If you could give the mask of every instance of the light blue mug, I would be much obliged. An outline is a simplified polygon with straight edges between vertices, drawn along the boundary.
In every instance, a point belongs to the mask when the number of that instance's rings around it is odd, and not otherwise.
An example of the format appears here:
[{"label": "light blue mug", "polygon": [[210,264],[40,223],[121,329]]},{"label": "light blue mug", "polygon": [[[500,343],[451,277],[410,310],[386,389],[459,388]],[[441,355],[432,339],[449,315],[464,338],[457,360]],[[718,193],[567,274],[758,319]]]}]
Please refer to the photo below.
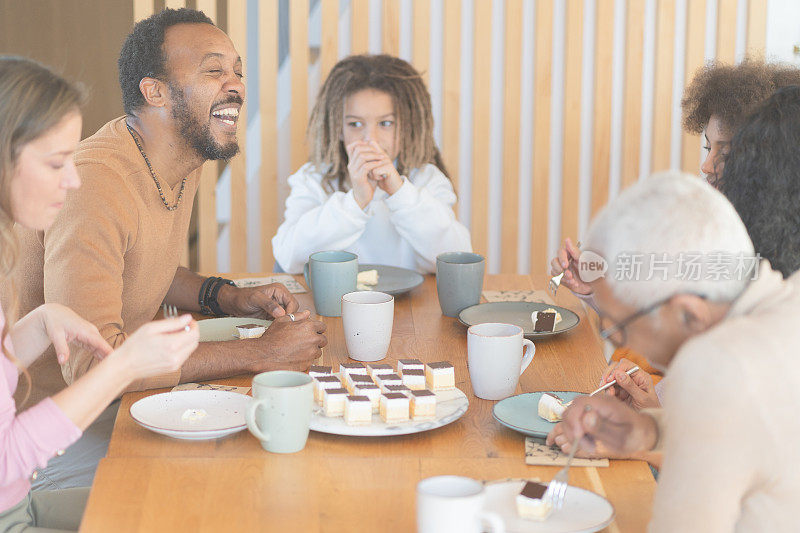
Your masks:
[{"label": "light blue mug", "polygon": [[356,291],[358,271],[358,258],[355,254],[344,251],[323,251],[314,253],[309,256],[309,262],[304,265],[304,274],[306,282],[312,292],[316,311],[320,315],[331,317],[340,317],[342,312],[342,295]]},{"label": "light blue mug", "polygon": [[307,440],[313,407],[313,379],[305,373],[293,371],[272,371],[258,374],[253,378],[252,387],[253,400],[245,412],[246,423],[251,433],[260,441],[263,448],[271,453],[293,453],[303,449]]}]

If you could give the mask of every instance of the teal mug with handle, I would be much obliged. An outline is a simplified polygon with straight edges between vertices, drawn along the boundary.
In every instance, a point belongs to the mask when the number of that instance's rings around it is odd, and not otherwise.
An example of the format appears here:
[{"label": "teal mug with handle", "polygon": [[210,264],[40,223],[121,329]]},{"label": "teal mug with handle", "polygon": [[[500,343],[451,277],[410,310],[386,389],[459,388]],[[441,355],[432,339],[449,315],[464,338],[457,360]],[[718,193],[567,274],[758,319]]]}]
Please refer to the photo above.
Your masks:
[{"label": "teal mug with handle", "polygon": [[304,266],[304,276],[307,284],[312,291],[316,312],[321,315],[331,317],[340,317],[342,312],[342,295],[356,291],[358,271],[358,258],[356,254],[344,251],[323,251],[311,254],[308,261]]}]

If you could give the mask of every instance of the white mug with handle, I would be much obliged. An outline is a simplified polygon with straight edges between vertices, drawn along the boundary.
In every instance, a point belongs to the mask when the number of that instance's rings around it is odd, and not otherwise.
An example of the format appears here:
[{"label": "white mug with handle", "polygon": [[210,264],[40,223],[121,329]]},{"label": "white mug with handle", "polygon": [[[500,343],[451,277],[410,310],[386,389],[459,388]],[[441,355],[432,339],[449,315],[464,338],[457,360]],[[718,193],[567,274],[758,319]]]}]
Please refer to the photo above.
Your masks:
[{"label": "white mug with handle", "polygon": [[483,483],[467,477],[445,475],[424,479],[417,484],[417,533],[479,533],[484,530],[484,525],[488,525],[490,533],[505,533],[505,527],[499,515],[483,510],[486,495]]},{"label": "white mug with handle", "polygon": [[500,400],[512,395],[517,387],[520,376],[532,362],[535,352],[535,346],[532,341],[524,338],[522,328],[516,325],[499,323],[485,323],[471,326],[468,330],[468,367],[474,394],[480,398],[490,400]]}]

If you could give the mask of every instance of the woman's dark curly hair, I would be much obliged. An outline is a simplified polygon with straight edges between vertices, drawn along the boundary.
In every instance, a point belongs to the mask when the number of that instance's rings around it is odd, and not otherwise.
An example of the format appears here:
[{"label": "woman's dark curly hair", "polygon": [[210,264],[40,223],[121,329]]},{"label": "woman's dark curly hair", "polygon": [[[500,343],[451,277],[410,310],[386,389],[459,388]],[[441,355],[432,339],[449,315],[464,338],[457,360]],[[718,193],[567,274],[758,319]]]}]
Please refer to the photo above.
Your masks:
[{"label": "woman's dark curly hair", "polygon": [[745,121],[731,141],[731,148],[726,158],[720,189],[736,208],[750,235],[756,252],[770,261],[772,267],[787,277],[800,268],[800,86],[788,86],[777,91],[757,108]]},{"label": "woman's dark curly hair", "polygon": [[183,23],[204,23],[214,25],[212,20],[201,11],[186,8],[174,9],[168,8],[136,23],[132,31],[127,37],[122,47],[118,61],[119,81],[122,92],[122,99],[124,111],[129,114],[146,104],[138,84],[143,78],[148,77],[166,81],[167,75],[165,66],[166,58],[163,47],[166,30],[171,26]]},{"label": "woman's dark curly hair", "polygon": [[778,63],[767,63],[761,60],[747,59],[738,64],[732,65],[711,61],[696,72],[690,84],[686,87],[681,104],[683,113],[683,126],[686,131],[701,135],[713,114],[721,119],[723,130],[729,135],[734,134],[747,114],[751,112],[755,106],[770,96],[779,88],[791,85],[800,85],[800,69],[792,66]]}]

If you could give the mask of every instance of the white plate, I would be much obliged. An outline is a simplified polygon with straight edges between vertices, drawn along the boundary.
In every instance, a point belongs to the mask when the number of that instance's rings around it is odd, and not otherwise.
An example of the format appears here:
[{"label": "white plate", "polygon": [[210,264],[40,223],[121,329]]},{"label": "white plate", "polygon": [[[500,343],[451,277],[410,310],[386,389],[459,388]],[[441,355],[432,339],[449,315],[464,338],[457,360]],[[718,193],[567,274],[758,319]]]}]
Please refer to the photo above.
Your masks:
[{"label": "white plate", "polygon": [[[192,390],[156,394],[137,401],[130,408],[132,418],[140,425],[157,433],[180,439],[195,440],[202,440],[218,438],[246,429],[245,411],[252,397],[233,392],[206,390]],[[208,415],[200,420],[193,421],[183,420],[182,416],[187,409],[204,409]]]},{"label": "white plate", "polygon": [[491,482],[486,484],[486,501],[483,509],[499,514],[503,520],[507,533],[586,533],[598,531],[606,527],[613,521],[615,514],[613,506],[604,498],[592,492],[573,486],[568,486],[562,508],[553,512],[545,521],[541,522],[519,518],[516,508],[516,498],[526,481],[516,479]]},{"label": "white plate", "polygon": [[444,426],[453,422],[465,414],[469,403],[465,394],[458,389],[435,392],[437,397],[436,416],[433,420],[417,421],[411,420],[407,422],[392,424],[387,424],[382,421],[379,414],[373,414],[372,424],[363,426],[351,426],[346,424],[343,417],[326,417],[322,411],[322,407],[315,403],[310,426],[310,430],[325,433],[348,436],[389,436],[411,434],[432,430]]},{"label": "white plate", "polygon": [[199,342],[222,341],[228,341],[238,339],[236,326],[246,324],[258,324],[268,327],[272,321],[262,319],[241,317],[224,317],[222,318],[198,320],[199,336]]}]

